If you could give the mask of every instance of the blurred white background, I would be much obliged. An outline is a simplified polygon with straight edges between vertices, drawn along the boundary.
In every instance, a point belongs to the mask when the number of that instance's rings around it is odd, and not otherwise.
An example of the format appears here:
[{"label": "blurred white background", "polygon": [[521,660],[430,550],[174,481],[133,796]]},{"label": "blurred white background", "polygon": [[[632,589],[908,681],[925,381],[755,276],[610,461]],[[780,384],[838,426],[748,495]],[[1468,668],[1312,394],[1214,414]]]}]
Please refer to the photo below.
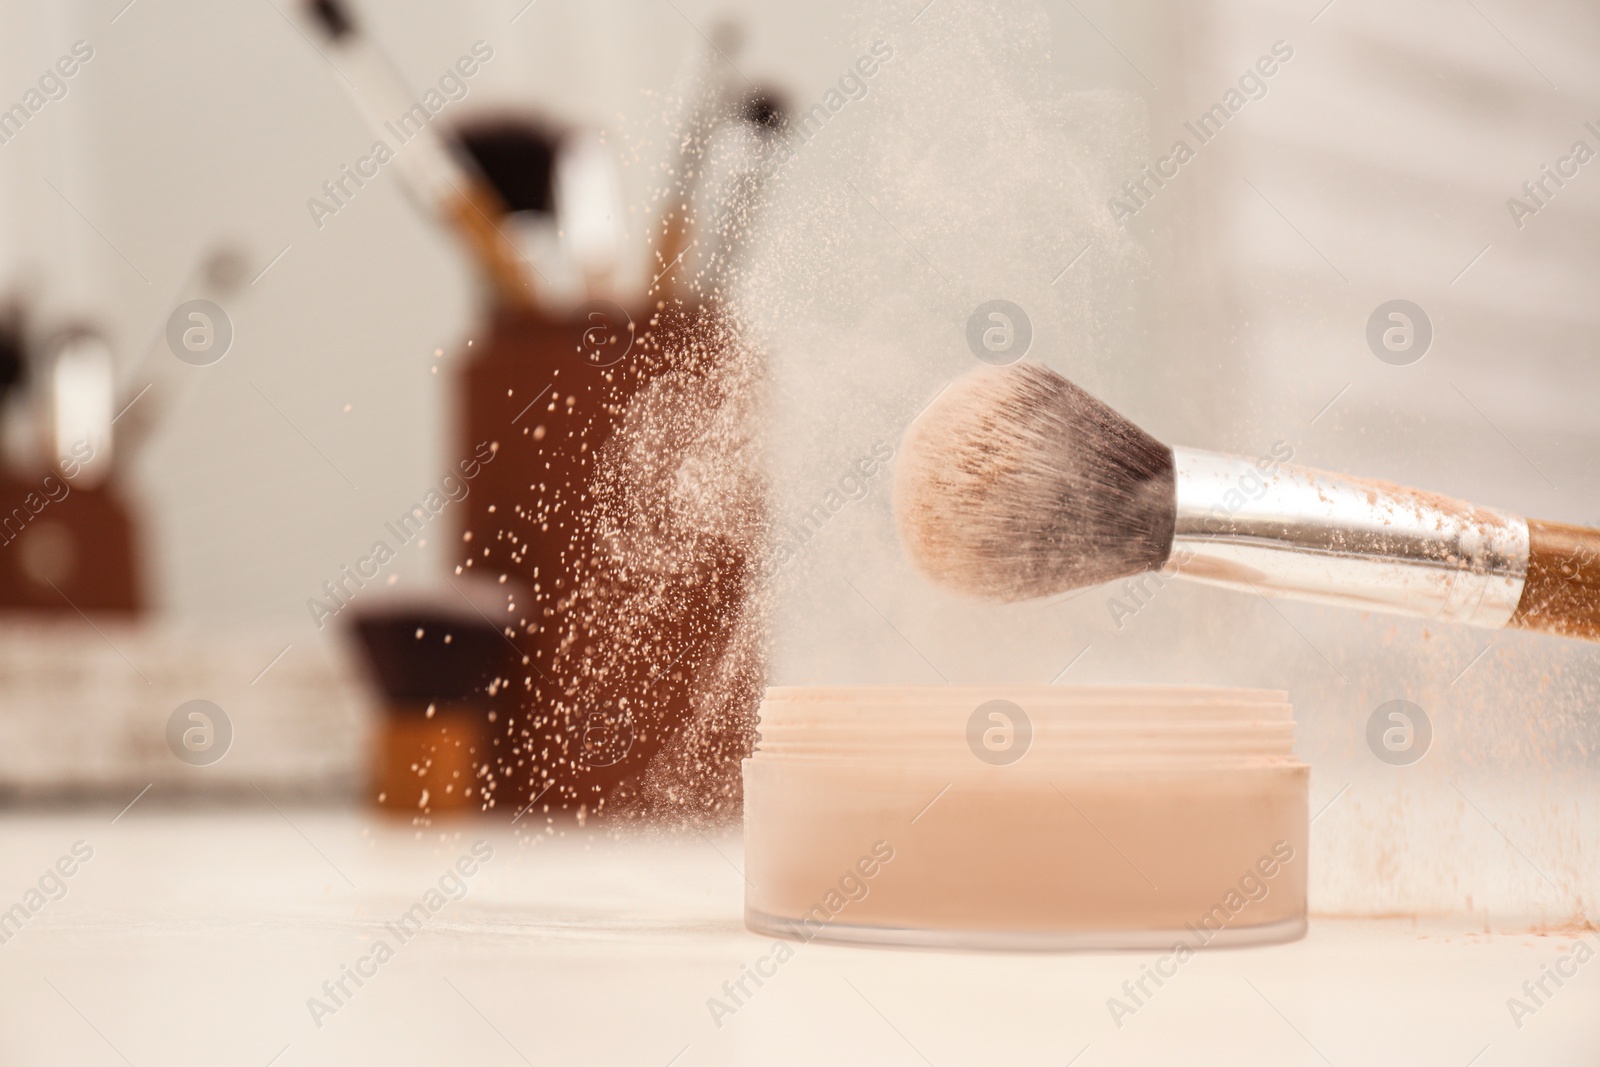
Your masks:
[{"label": "blurred white background", "polygon": [[[1525,1019],[1506,1006],[1592,934],[1600,899],[1600,657],[1580,642],[1376,617],[1174,583],[1119,620],[1108,588],[1012,608],[975,605],[928,586],[900,557],[881,474],[777,575],[773,683],[1171,683],[1286,688],[1296,709],[1298,754],[1312,766],[1311,935],[1294,946],[1207,955],[1128,1026],[1105,1006],[1147,967],[1137,955],[918,954],[811,946],[727,1029],[705,1003],[770,947],[743,929],[737,833],[650,839],[528,817],[411,823],[348,801],[363,791],[375,716],[333,628],[317,629],[305,605],[456,462],[452,373],[483,326],[471,267],[456,241],[423,218],[387,169],[319,229],[306,205],[372,138],[291,0],[0,0],[0,120],[78,40],[94,55],[0,150],[0,298],[25,300],[38,335],[89,324],[110,339],[122,398],[138,394],[153,355],[165,417],[127,475],[154,612],[135,622],[15,614],[0,622],[0,789],[7,935],[0,1061],[343,1063],[410,1057],[497,1062],[949,1062],[1594,1063],[1593,968]],[[1391,479],[1550,519],[1598,523],[1600,161],[1584,166],[1519,228],[1505,203],[1582,141],[1600,149],[1600,7],[1571,0],[1205,0],[817,0],[470,0],[425,4],[359,0],[354,9],[418,92],[481,40],[495,51],[446,120],[517,110],[596,136],[620,168],[624,289],[642,290],[684,69],[723,16],[743,27],[738,69],[806,112],[879,41],[894,55],[772,182],[739,300],[768,363],[774,518],[792,522],[974,361],[963,334],[974,307],[1000,297],[1027,311],[1036,358],[1062,371],[1169,443],[1260,455],[1281,444],[1301,463]],[[496,862],[337,1019],[305,1010],[483,832]],[[1106,204],[1280,42],[1294,53],[1124,228]],[[161,333],[175,306],[204,292],[200,264],[220,249],[240,258],[241,285],[220,298],[236,333],[226,358],[203,368],[172,361]],[[228,709],[236,742],[214,768],[180,763],[163,732],[175,705],[201,696]],[[1405,366],[1382,362],[1365,340],[1373,309],[1398,298],[1422,307],[1435,334],[1424,357]],[[1416,702],[1433,724],[1426,754],[1398,767],[1368,748],[1368,717],[1394,698]],[[403,592],[436,586],[449,572],[443,524],[386,568]],[[25,903],[74,840],[97,853],[57,901]],[[38,426],[13,409],[0,436],[13,463],[27,460]],[[184,790],[225,788],[244,802],[181,805]]]}]

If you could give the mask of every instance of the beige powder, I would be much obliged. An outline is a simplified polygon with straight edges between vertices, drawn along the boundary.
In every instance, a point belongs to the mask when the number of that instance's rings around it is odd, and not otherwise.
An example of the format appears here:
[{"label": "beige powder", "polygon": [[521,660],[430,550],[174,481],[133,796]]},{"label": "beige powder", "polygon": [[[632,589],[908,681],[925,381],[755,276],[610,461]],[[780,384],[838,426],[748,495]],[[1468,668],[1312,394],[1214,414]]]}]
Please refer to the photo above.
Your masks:
[{"label": "beige powder", "polygon": [[[1309,768],[1292,758],[1289,708],[1275,694],[1236,694],[1214,690],[1010,688],[773,690],[763,707],[762,744],[745,766],[747,919],[757,929],[837,939],[1051,947],[1081,944],[1127,947],[1157,943],[1190,925],[1234,941],[1298,936],[1306,909]],[[1010,765],[989,765],[970,751],[963,727],[972,709],[997,696],[1024,708],[1033,730],[1026,754]]]}]

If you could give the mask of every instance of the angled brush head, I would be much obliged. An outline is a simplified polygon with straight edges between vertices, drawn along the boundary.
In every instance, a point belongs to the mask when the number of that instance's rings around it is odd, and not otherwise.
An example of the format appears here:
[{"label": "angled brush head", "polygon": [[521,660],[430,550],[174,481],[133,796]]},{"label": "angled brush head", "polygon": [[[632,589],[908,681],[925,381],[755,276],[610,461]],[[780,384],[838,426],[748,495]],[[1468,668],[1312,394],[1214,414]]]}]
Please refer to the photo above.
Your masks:
[{"label": "angled brush head", "polygon": [[902,544],[917,567],[939,583],[991,600],[1012,601],[1047,596],[1161,567],[1171,552],[1175,518],[1174,464],[1172,450],[1061,376],[1037,363],[1024,362],[1002,367],[984,367],[954,382],[907,430],[895,472],[894,505]]}]

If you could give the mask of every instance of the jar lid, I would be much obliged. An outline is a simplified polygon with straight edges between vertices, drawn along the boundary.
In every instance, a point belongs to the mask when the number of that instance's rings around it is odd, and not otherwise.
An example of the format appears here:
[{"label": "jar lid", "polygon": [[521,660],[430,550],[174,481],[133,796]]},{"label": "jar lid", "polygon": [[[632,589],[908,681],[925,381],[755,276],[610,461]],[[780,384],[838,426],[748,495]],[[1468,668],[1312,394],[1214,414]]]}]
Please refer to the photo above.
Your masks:
[{"label": "jar lid", "polygon": [[1294,763],[1292,711],[1285,691],[1185,686],[923,686],[915,687],[769,687],[761,708],[756,752],[763,758],[861,760],[1005,767],[1025,763],[1042,770],[1089,765],[1120,768],[1142,765],[1215,767]]}]

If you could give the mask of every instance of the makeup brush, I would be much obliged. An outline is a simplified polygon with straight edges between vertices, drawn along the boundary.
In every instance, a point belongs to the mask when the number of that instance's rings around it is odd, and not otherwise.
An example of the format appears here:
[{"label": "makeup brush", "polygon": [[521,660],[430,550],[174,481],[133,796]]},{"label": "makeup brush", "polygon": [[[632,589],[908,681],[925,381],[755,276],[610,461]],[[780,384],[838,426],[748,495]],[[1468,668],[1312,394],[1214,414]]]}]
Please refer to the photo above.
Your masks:
[{"label": "makeup brush", "polygon": [[376,139],[388,146],[406,187],[423,209],[444,222],[461,237],[488,282],[498,306],[526,312],[534,306],[535,285],[528,264],[498,223],[507,208],[495,189],[474,169],[460,147],[430,124],[427,108],[420,105],[388,59],[368,36],[343,0],[307,0],[303,13],[342,66],[341,79]]},{"label": "makeup brush", "polygon": [[1026,362],[982,369],[952,384],[908,429],[897,466],[894,503],[902,544],[918,568],[945,585],[990,599],[1008,601],[1042,597],[1152,571],[1259,593],[1496,628],[1508,626],[1600,641],[1600,531],[1536,520],[1382,482],[1261,460],[1164,445],[1069,381],[1041,365]]}]

